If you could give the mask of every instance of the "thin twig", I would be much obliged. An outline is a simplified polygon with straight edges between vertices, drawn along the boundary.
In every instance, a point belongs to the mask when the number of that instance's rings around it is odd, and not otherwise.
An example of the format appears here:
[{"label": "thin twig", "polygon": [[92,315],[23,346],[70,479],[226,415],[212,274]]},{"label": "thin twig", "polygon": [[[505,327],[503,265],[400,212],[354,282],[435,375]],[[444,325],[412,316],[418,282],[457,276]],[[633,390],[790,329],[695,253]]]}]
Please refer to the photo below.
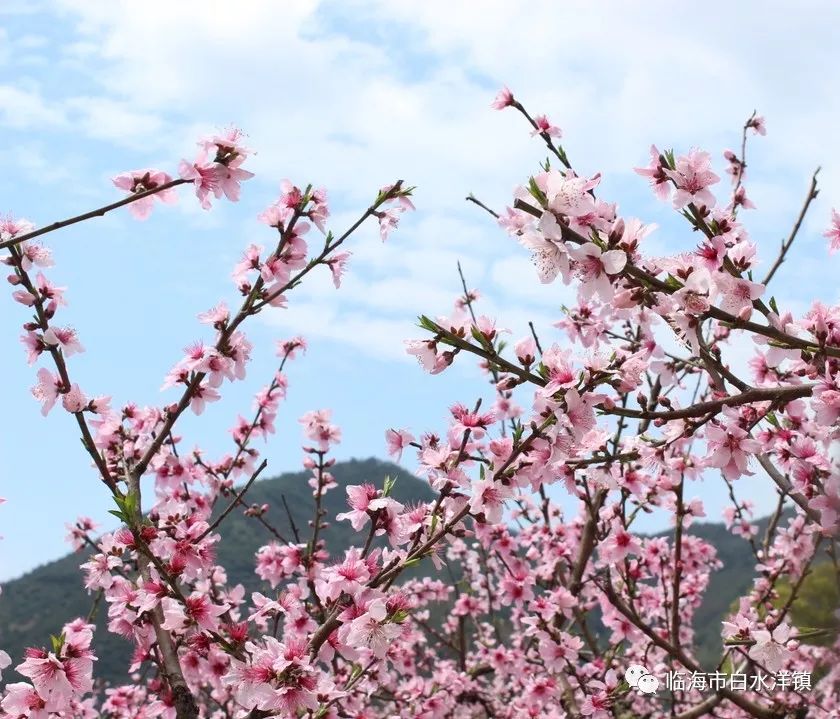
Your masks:
[{"label": "thin twig", "polygon": [[787,239],[782,241],[780,252],[775,261],[762,282],[765,286],[768,285],[781,265],[785,260],[787,253],[794,241],[798,233],[812,201],[817,198],[819,191],[817,188],[817,176],[820,170],[819,166],[813,173],[808,193],[795,223]]}]

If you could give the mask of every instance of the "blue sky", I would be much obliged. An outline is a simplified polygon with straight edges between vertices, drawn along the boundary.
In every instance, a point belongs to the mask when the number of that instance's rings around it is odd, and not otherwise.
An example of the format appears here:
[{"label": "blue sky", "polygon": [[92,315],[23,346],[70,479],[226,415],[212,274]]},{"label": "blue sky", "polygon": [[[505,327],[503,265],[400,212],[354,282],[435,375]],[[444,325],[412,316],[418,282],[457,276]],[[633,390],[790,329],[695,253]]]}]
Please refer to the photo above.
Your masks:
[{"label": "blue sky", "polygon": [[[64,321],[76,325],[88,352],[71,360],[72,373],[87,392],[148,405],[170,400],[158,388],[185,345],[204,336],[194,316],[224,298],[236,300],[229,272],[244,246],[267,238],[255,215],[276,198],[281,179],[326,186],[331,194],[334,229],[346,225],[382,185],[400,177],[417,187],[415,212],[383,247],[373,226],[354,237],[349,277],[338,293],[324,274],[290,295],[290,309],[261,317],[248,331],[257,348],[247,381],[227,388],[223,400],[181,427],[187,446],[199,442],[212,454],[227,451],[227,429],[273,371],[272,340],[303,332],[312,349],[289,369],[290,391],[266,454],[272,473],[299,468],[301,434],[296,419],[308,409],[332,407],[345,433],[338,457],[384,456],[383,430],[393,426],[442,431],[451,401],[470,403],[486,390],[476,370],[466,362],[439,377],[426,376],[403,352],[402,339],[417,336],[416,315],[447,313],[459,288],[456,261],[485,296],[483,309],[521,337],[532,318],[546,341],[553,338],[560,305],[571,300],[567,287],[538,285],[526,253],[462,198],[469,192],[500,208],[545,154],[516,114],[489,110],[494,92],[505,82],[535,112],[544,112],[565,131],[564,145],[581,173],[604,172],[601,195],[618,201],[624,214],[660,224],[646,251],[656,255],[691,248],[696,240],[630,169],[646,162],[650,143],[683,151],[695,145],[711,151],[722,174],[721,151],[738,143],[740,126],[755,107],[767,117],[769,134],[749,145],[747,190],[760,209],[743,216],[767,261],[791,225],[815,165],[822,164],[822,193],[800,239],[797,260],[784,266],[773,291],[781,304],[800,312],[813,297],[838,300],[821,233],[832,205],[840,205],[840,154],[836,131],[840,104],[832,71],[840,62],[833,36],[840,9],[831,3],[751,3],[704,2],[701,11],[667,2],[594,4],[573,2],[488,3],[299,2],[211,2],[3,1],[0,5],[0,210],[44,224],[117,198],[109,178],[121,171],[151,166],[173,172],[180,158],[192,156],[197,136],[233,123],[244,128],[257,154],[248,165],[258,176],[245,185],[241,202],[204,213],[186,190],[175,208],[161,207],[143,224],[120,212],[50,236],[57,264],[49,276],[69,289]],[[85,513],[110,526],[108,496],[87,463],[70,417],[59,410],[44,420],[28,392],[34,375],[16,341],[25,312],[8,298],[0,317],[0,405],[0,494],[9,500],[0,510],[0,579],[10,578],[65,552],[63,523]],[[696,490],[714,519],[722,508],[719,486],[710,480]],[[771,500],[757,478],[743,480],[737,489],[766,508]]]}]

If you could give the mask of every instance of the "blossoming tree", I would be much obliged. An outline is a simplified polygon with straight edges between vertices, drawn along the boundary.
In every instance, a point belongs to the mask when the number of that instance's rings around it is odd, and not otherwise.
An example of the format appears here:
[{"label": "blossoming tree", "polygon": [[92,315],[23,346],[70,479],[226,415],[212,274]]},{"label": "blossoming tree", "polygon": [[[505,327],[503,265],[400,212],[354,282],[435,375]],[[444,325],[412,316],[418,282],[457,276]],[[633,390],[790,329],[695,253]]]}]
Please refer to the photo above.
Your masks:
[{"label": "blossoming tree", "polygon": [[[392,457],[413,450],[436,499],[410,507],[397,502],[383,477],[347,489],[348,512],[326,518],[321,499],[334,487],[331,450],[341,435],[328,410],[309,411],[301,420],[313,499],[310,533],[284,537],[268,520],[267,507],[247,504],[247,491],[266,468],[254,443],[271,435],[287,386],[286,365],[307,349],[302,337],[277,342],[278,371],[256,396],[253,415],[235,421],[231,451],[219,457],[179,451],[178,421],[187,411],[200,415],[230,382],[243,380],[254,348],[245,334],[248,321],[268,307],[286,310],[293,290],[313,272],[329,271],[338,289],[349,259],[352,234],[366,222],[378,222],[383,241],[411,205],[411,188],[398,181],[382,188],[352,226],[333,232],[326,191],[283,182],[280,198],[257,218],[266,225],[267,247],[250,245],[232,272],[239,306],[220,302],[198,317],[213,338],[189,346],[163,383],[175,396],[165,407],[115,406],[73,381],[72,356],[84,350],[76,329],[60,323],[65,291],[46,276],[52,254],[37,238],[124,206],[140,220],[189,184],[206,210],[218,199],[238,200],[249,152],[236,130],[203,140],[195,162],[181,162],[177,178],[154,168],[121,174],[113,182],[128,196],[100,209],[38,229],[25,220],[6,218],[0,226],[0,247],[15,301],[26,308],[22,339],[29,364],[38,366],[33,394],[45,415],[57,406],[73,415],[96,477],[113,498],[121,529],[96,537],[93,522],[81,517],[71,528],[72,543],[92,550],[83,567],[91,599],[107,603],[108,629],[132,642],[135,649],[124,686],[94,687],[95,637],[90,617],[72,620],[50,644],[13,658],[0,651],[2,717],[210,718],[537,717],[837,717],[840,713],[840,673],[836,632],[792,627],[787,615],[814,561],[836,562],[840,518],[840,473],[829,452],[840,420],[840,307],[815,304],[800,318],[778,307],[766,289],[790,250],[817,189],[814,177],[795,227],[759,282],[756,247],[739,221],[739,212],[752,207],[744,186],[747,133],[765,134],[764,120],[754,114],[745,124],[740,154],[724,153],[733,188],[722,199],[708,153],[651,150],[650,166],[637,170],[701,238],[696,252],[661,258],[645,254],[645,239],[652,229],[597,195],[600,176],[579,177],[559,141],[563,133],[543,115],[532,117],[506,88],[492,105],[520,112],[551,157],[516,193],[501,214],[470,197],[533,256],[538,281],[574,284],[579,301],[556,323],[564,338],[549,342],[536,330],[508,345],[495,319],[479,314],[479,294],[465,283],[450,316],[419,319],[425,336],[406,342],[424,370],[435,374],[473,355],[490,384],[492,406],[453,404],[448,428],[416,437],[404,429],[382,428]],[[720,628],[725,646],[717,667],[700,666],[692,620],[718,562],[714,548],[691,533],[691,523],[705,511],[690,489],[701,473],[713,478],[732,502],[726,517],[731,530],[749,539],[757,572],[752,588]],[[266,591],[246,597],[214,560],[219,527],[233,511],[244,512],[266,528],[266,542],[254,559]],[[758,536],[738,481],[758,471],[779,502],[764,536]],[[328,521],[350,522],[360,542],[330,557],[321,534]],[[673,528],[667,536],[645,537],[636,529],[639,515],[656,507],[669,512]],[[748,375],[731,366],[731,347],[747,342],[755,348]],[[639,679],[645,673],[692,678],[658,687]],[[143,477],[152,477],[155,497],[140,509]],[[563,494],[575,499],[577,511],[566,515],[553,499]],[[840,249],[840,216],[833,213],[830,250]],[[9,681],[10,664],[25,681]]]}]

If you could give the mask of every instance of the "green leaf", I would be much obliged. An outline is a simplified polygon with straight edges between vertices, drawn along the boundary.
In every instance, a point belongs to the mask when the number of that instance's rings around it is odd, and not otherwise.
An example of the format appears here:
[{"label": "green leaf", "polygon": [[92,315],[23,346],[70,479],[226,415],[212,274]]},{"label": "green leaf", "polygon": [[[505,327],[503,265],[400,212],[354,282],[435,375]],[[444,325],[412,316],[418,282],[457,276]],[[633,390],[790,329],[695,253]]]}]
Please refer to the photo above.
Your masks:
[{"label": "green leaf", "polygon": [[778,315],[780,314],[776,301],[775,297],[771,296],[769,303],[770,308]]},{"label": "green leaf", "polygon": [[420,327],[426,330],[431,332],[436,333],[440,331],[440,327],[435,322],[425,315],[421,315],[418,319]]},{"label": "green leaf", "polygon": [[543,206],[547,203],[547,197],[538,186],[534,178],[529,178],[528,190],[531,195]]},{"label": "green leaf", "polygon": [[406,610],[398,610],[391,616],[391,623],[401,624],[408,618],[409,614]]},{"label": "green leaf", "polygon": [[665,282],[669,289],[676,290],[680,289],[684,286],[677,278],[670,274],[669,274]]},{"label": "green leaf", "polygon": [[383,496],[388,497],[390,494],[397,481],[397,477],[391,478],[390,476],[386,476],[384,483],[383,490]]},{"label": "green leaf", "polygon": [[62,648],[65,641],[65,636],[63,632],[59,637],[53,636],[55,635],[50,635],[53,652],[57,655],[60,653]]}]

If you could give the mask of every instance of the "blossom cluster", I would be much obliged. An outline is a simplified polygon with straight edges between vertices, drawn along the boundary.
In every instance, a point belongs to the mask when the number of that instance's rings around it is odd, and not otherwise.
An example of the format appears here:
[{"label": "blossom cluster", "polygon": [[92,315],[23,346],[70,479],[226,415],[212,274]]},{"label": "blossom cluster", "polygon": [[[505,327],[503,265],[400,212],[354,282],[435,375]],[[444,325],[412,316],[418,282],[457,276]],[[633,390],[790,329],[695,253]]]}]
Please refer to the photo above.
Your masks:
[{"label": "blossom cluster", "polygon": [[[789,617],[794,596],[826,548],[834,559],[840,525],[840,472],[829,451],[840,429],[840,307],[816,303],[799,318],[765,297],[775,269],[757,283],[758,250],[737,214],[753,207],[745,192],[744,156],[725,154],[733,184],[728,203],[718,202],[711,154],[652,150],[650,165],[637,170],[701,239],[695,250],[664,257],[649,256],[646,240],[655,229],[600,196],[600,175],[578,175],[559,141],[563,133],[543,115],[531,116],[507,88],[493,104],[521,112],[552,157],[517,190],[497,223],[533,256],[537,281],[572,284],[578,299],[553,326],[512,338],[497,318],[480,313],[481,293],[465,284],[448,315],[419,318],[425,336],[405,342],[424,370],[436,375],[470,354],[478,359],[490,396],[452,402],[442,432],[386,428],[385,448],[397,462],[413,459],[433,498],[403,498],[391,476],[342,487],[333,472],[342,432],[329,409],[312,409],[300,418],[303,460],[312,501],[309,526],[278,525],[279,507],[247,503],[247,492],[267,467],[256,445],[272,435],[290,384],[286,364],[304,354],[307,340],[297,337],[276,343],[277,370],[255,396],[252,412],[234,420],[231,451],[214,458],[200,448],[185,452],[177,423],[186,411],[202,415],[230,383],[244,381],[256,348],[243,329],[255,314],[289,308],[291,294],[313,269],[324,266],[338,289],[351,257],[344,242],[370,218],[384,240],[413,203],[402,182],[385,185],[349,231],[333,234],[327,191],[283,182],[279,197],[258,218],[271,242],[249,245],[231,272],[239,307],[221,301],[198,317],[211,337],[189,344],[162,382],[170,404],[147,408],[85,393],[72,379],[68,360],[84,349],[75,328],[54,321],[65,304],[65,290],[45,277],[53,258],[29,222],[7,218],[0,225],[0,240],[14,300],[32,312],[21,337],[29,364],[41,363],[33,393],[45,415],[58,404],[74,416],[97,476],[113,497],[120,528],[95,536],[98,526],[85,516],[68,525],[68,542],[82,552],[85,588],[107,607],[107,629],[135,647],[124,686],[94,687],[93,625],[86,618],[67,623],[48,649],[32,648],[14,667],[28,681],[6,683],[0,695],[0,719],[71,717],[122,719],[159,715],[172,719],[251,717],[361,718],[528,717],[716,716],[730,719],[802,715],[825,719],[840,713],[837,627],[821,627],[819,644]],[[753,551],[756,579],[722,625],[723,665],[734,675],[814,676],[807,698],[794,682],[733,687],[669,686],[667,700],[635,691],[619,678],[630,663],[700,675],[694,620],[720,562],[713,546],[691,530],[707,512],[695,489],[699,481],[715,482],[731,500],[723,518]],[[223,197],[237,201],[248,155],[239,130],[201,140],[197,160],[180,164],[177,180],[157,169],[126,173],[114,179],[133,215],[147,217],[155,199],[171,202],[178,186],[191,183],[203,208]],[[222,522],[237,511],[267,534],[253,561],[263,591],[246,592],[218,561]],[[748,501],[739,499],[745,479],[758,474],[779,496],[778,512],[759,538]],[[654,537],[639,531],[639,517],[652,511],[668,515],[672,529]],[[333,521],[351,527],[359,541],[340,549],[329,545],[325,532]],[[754,352],[747,377],[728,362],[733,345],[746,339]],[[346,497],[346,511],[328,517],[325,499],[331,491]],[[743,130],[764,135],[764,120],[753,114]],[[782,579],[792,587],[790,600],[781,600]],[[13,660],[0,651],[0,669],[7,671]]]}]

